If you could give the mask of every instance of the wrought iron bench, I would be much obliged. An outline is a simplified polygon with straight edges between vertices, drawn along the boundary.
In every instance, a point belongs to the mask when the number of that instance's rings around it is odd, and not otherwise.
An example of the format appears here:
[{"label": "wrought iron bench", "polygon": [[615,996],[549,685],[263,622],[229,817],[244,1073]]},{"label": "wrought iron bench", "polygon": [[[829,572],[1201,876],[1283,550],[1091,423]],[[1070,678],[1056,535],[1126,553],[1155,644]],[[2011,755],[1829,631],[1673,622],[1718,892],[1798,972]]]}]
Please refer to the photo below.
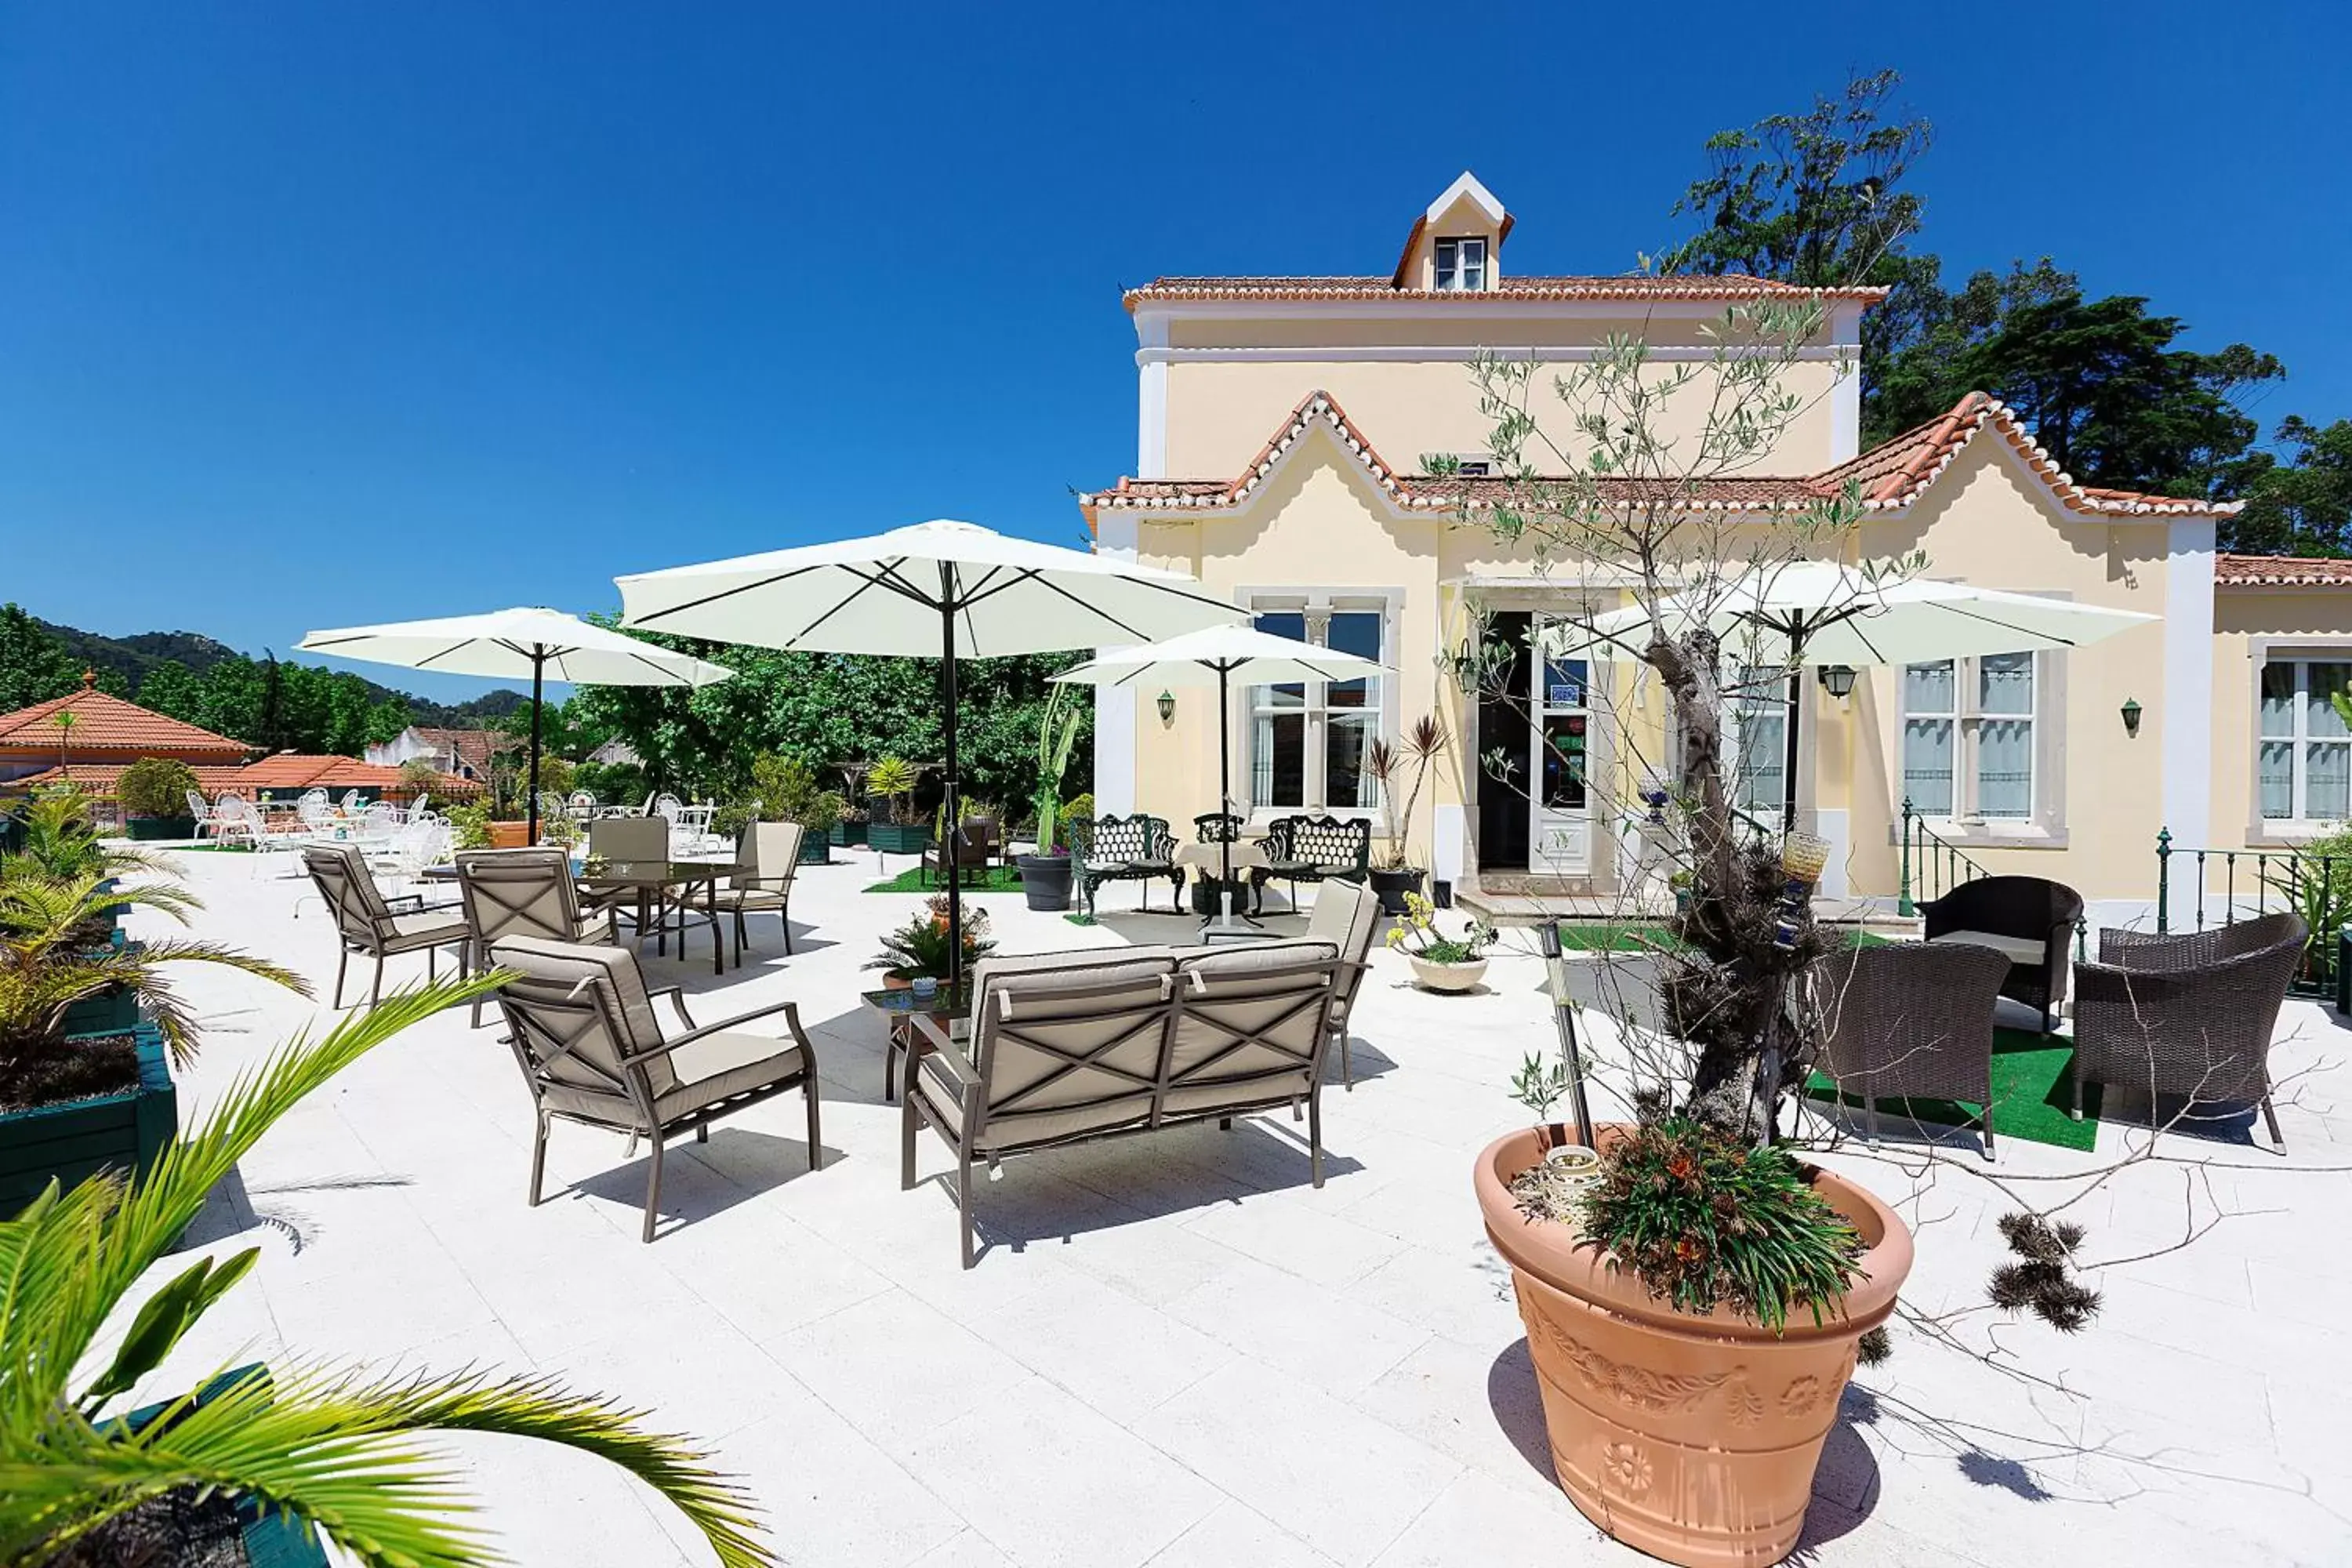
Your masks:
[{"label": "wrought iron bench", "polygon": [[1299,816],[1275,819],[1259,843],[1267,863],[1251,869],[1253,913],[1262,910],[1265,883],[1276,877],[1289,883],[1293,909],[1297,908],[1297,885],[1302,881],[1320,881],[1328,878],[1367,879],[1370,826],[1368,820]]},{"label": "wrought iron bench", "polygon": [[1091,919],[1095,912],[1097,889],[1105,881],[1132,879],[1144,881],[1142,909],[1149,912],[1149,888],[1152,879],[1166,878],[1171,885],[1171,911],[1179,911],[1185,872],[1174,860],[1175,841],[1166,819],[1142,813],[1122,818],[1115,815],[1066,823],[1074,858],[1073,874]]}]

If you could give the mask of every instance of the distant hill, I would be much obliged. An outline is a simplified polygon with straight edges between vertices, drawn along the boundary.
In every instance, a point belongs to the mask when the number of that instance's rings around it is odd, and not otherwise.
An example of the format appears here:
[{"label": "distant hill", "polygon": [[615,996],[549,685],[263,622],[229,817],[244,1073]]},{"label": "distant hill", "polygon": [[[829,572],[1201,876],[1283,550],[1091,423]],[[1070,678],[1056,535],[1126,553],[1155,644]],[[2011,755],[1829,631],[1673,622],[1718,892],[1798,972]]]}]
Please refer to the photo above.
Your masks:
[{"label": "distant hill", "polygon": [[[65,645],[76,659],[89,668],[115,673],[133,698],[149,670],[167,660],[175,660],[198,675],[224,660],[247,656],[211,637],[185,630],[145,632],[113,637],[35,618],[37,625]],[[425,727],[468,728],[514,712],[528,700],[521,693],[509,689],[495,690],[457,704],[446,704],[368,680],[371,699],[396,698],[409,705],[415,723]]]}]

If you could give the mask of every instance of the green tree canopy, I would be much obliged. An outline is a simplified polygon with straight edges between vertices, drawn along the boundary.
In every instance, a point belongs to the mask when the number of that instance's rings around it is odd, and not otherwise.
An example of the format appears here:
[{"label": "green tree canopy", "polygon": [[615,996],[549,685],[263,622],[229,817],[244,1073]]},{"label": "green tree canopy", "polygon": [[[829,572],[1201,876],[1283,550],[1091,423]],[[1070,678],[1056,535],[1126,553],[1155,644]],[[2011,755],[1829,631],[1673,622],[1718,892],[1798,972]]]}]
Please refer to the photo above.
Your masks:
[{"label": "green tree canopy", "polygon": [[2221,489],[2245,500],[2242,513],[2222,522],[2220,542],[2223,550],[2250,553],[2341,556],[2352,554],[2352,420],[2339,419],[2323,427],[2292,416],[2276,429],[2273,439],[2281,451],[2249,452],[2224,478]]},{"label": "green tree canopy", "polygon": [[79,681],[79,671],[64,644],[46,631],[20,606],[11,602],[0,606],[0,712],[7,712],[68,694]]}]

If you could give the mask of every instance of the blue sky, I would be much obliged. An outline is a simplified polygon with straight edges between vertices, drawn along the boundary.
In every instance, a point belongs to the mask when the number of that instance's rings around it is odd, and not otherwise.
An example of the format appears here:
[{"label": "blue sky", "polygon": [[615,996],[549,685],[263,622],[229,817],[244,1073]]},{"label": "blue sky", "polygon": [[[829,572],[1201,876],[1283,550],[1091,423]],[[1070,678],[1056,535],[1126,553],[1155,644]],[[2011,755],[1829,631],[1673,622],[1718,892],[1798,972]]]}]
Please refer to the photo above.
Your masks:
[{"label": "blue sky", "polygon": [[[2257,413],[2352,416],[2352,329],[2342,277],[2352,223],[2341,116],[2352,26],[2317,4],[2053,5],[2027,11],[1824,3],[1761,13],[1753,5],[1408,6],[658,6],[586,4],[208,5],[180,3],[0,8],[0,597],[100,632],[188,628],[283,653],[307,628],[542,602],[579,611],[614,604],[611,575],[952,515],[1065,543],[1083,528],[1067,491],[1110,481],[1134,462],[1133,340],[1118,292],[1163,271],[1383,272],[1417,209],[1469,166],[1519,216],[1507,262],[1517,271],[1618,271],[1679,234],[1667,214],[1710,132],[1836,89],[1849,69],[1896,65],[1938,141],[1915,179],[1948,272],[2050,252],[2095,290],[2144,292],[2209,347],[2242,340],[2280,354],[2292,374]],[[480,686],[366,671],[439,696]]]}]

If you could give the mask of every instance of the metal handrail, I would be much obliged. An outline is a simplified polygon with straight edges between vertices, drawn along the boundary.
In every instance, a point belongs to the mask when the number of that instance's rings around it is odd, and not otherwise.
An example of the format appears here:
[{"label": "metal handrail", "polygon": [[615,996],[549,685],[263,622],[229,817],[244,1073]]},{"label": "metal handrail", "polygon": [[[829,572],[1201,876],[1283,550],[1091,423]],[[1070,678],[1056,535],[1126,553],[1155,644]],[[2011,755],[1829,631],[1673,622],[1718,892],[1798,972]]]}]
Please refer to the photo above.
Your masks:
[{"label": "metal handrail", "polygon": [[1930,902],[1960,883],[1990,874],[1963,851],[1928,828],[1906,795],[1902,801],[1899,832],[1898,914],[1908,919],[1917,914],[1915,888]]},{"label": "metal handrail", "polygon": [[2221,881],[2221,925],[2277,911],[2296,912],[2308,927],[2307,947],[2294,988],[2305,994],[2329,990],[2337,979],[2337,932],[2352,921],[2352,855],[2312,854],[2301,849],[2247,849],[2177,845],[2168,828],[2160,828],[2157,841],[2158,879],[2156,930],[2168,934],[2172,924],[2171,881],[2174,857],[2189,857],[2193,873],[2193,931],[2205,930],[2211,879],[2217,872]]}]

